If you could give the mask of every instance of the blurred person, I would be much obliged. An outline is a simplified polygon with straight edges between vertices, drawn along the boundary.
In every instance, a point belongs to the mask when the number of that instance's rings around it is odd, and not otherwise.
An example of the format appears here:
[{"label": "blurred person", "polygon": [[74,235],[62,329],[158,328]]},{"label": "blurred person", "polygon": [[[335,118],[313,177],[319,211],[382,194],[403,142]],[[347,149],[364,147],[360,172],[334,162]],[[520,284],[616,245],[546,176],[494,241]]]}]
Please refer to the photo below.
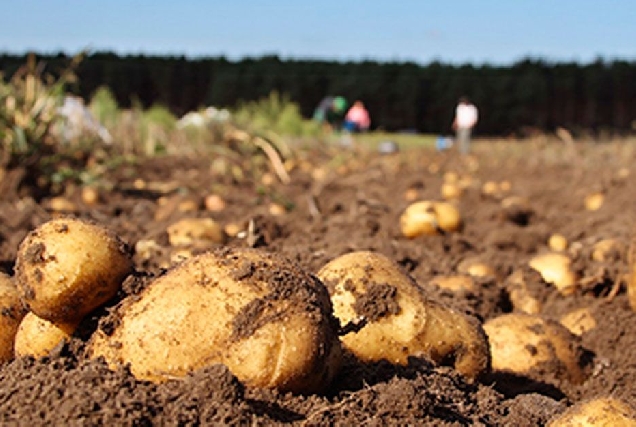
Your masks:
[{"label": "blurred person", "polygon": [[455,117],[452,126],[456,133],[457,142],[460,153],[467,154],[470,152],[470,147],[472,131],[478,120],[478,109],[467,97],[462,96],[459,100],[455,113]]},{"label": "blurred person", "polygon": [[345,117],[344,126],[345,130],[352,132],[360,132],[368,130],[371,122],[369,114],[363,102],[357,99],[352,106],[348,111]]},{"label": "blurred person", "polygon": [[335,130],[339,131],[342,126],[344,117],[347,107],[347,102],[345,98],[341,96],[327,96],[319,103],[314,112],[313,119],[322,124],[326,130],[331,131]]}]

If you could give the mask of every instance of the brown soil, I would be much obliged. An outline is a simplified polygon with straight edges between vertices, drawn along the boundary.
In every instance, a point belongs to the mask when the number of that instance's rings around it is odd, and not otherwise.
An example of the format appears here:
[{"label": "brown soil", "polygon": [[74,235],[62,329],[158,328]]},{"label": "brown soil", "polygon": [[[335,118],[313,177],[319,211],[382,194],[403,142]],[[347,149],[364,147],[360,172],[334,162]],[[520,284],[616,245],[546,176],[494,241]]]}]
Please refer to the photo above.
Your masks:
[{"label": "brown soil", "polygon": [[[74,205],[65,214],[90,219],[107,226],[133,247],[141,240],[155,240],[151,255],[135,254],[136,273],[127,280],[113,304],[138,292],[152,279],[174,264],[176,249],[169,244],[166,228],[183,217],[210,217],[224,225],[235,222],[244,232],[223,243],[231,247],[256,247],[291,259],[307,272],[315,273],[332,258],[357,249],[381,252],[402,266],[430,297],[471,314],[483,321],[513,310],[506,286],[510,274],[521,269],[530,291],[543,303],[543,315],[556,320],[574,308],[589,307],[599,323],[579,339],[589,354],[593,373],[583,384],[572,384],[547,368],[526,375],[491,374],[472,384],[446,366],[434,366],[424,359],[413,358],[408,366],[395,367],[388,363],[362,364],[349,355],[329,390],[321,395],[299,395],[244,387],[224,366],[212,366],[159,385],[135,379],[125,368],[111,373],[101,361],[88,361],[83,355],[86,340],[101,319],[103,328],[108,308],[98,311],[84,321],[74,340],[41,359],[19,358],[0,366],[0,424],[5,425],[400,425],[444,426],[449,425],[539,426],[571,404],[596,396],[611,395],[636,403],[636,314],[629,309],[624,282],[627,265],[626,251],[617,251],[601,262],[591,258],[592,244],[604,238],[616,238],[628,247],[634,225],[636,173],[632,166],[636,157],[631,147],[619,144],[582,145],[572,152],[559,146],[512,142],[505,144],[476,144],[472,157],[422,150],[389,155],[366,153],[327,159],[317,154],[297,164],[287,185],[236,181],[216,174],[208,159],[156,158],[137,166],[123,166],[105,178],[98,203],[89,206],[80,199],[80,192],[69,189],[67,196]],[[420,199],[438,199],[446,171],[473,178],[457,203],[464,219],[464,228],[457,233],[407,239],[399,234],[399,215],[410,202],[404,198],[409,189]],[[6,179],[0,189],[0,268],[13,275],[17,247],[28,232],[55,215],[49,197],[36,200],[13,191]],[[567,237],[581,287],[571,296],[563,296],[526,266],[531,256],[546,249],[550,234],[559,233]],[[457,274],[473,258],[492,266],[497,274],[477,279],[475,291],[451,292],[430,284],[435,276]],[[486,196],[480,190],[487,180],[511,182],[509,194],[528,198],[529,206],[501,208],[502,195]],[[584,196],[598,189],[605,194],[605,202],[596,212],[584,209]],[[204,196],[217,193],[228,203],[221,212],[204,209]],[[190,249],[194,254],[220,245],[199,241]],[[288,209],[277,216],[269,208],[272,201]],[[132,185],[136,179],[144,179],[146,187]],[[322,166],[320,175],[308,166]],[[186,199],[195,209],[184,209]]]}]

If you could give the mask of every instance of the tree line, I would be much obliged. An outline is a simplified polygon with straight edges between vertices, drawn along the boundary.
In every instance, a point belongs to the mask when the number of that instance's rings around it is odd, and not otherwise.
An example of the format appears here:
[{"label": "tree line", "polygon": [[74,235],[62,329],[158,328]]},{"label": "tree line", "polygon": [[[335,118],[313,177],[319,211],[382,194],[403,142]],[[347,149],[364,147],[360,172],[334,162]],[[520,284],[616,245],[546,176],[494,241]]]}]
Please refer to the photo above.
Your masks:
[{"label": "tree line", "polygon": [[[620,60],[607,61],[600,59],[587,64],[550,62],[528,58],[507,66],[431,63],[424,65],[408,62],[295,60],[269,56],[232,61],[222,57],[192,58],[173,56],[120,55],[109,52],[94,52],[85,57],[76,72],[78,80],[69,90],[88,100],[99,86],[107,86],[123,108],[138,102],[145,108],[157,103],[164,105],[177,115],[206,106],[229,107],[268,96],[270,92],[277,91],[297,103],[303,116],[309,118],[322,98],[327,95],[342,95],[351,102],[357,99],[364,101],[372,117],[373,127],[393,131],[413,131],[431,133],[449,133],[457,98],[467,95],[479,107],[480,117],[477,133],[491,135],[505,135],[533,130],[548,131],[563,126],[573,131],[605,131],[623,133],[633,131],[636,123],[636,62]],[[62,53],[36,56],[53,75],[69,64],[70,57]],[[7,78],[26,62],[26,55],[4,54],[0,56],[0,69]]]}]

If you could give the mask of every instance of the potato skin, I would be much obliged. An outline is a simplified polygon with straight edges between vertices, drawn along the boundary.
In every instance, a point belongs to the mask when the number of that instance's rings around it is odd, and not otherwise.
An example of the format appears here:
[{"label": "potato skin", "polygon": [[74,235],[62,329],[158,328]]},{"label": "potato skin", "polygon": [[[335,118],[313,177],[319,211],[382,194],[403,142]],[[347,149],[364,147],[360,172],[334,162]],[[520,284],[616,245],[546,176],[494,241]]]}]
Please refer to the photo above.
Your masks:
[{"label": "potato skin", "polygon": [[420,287],[391,260],[385,256],[374,252],[360,251],[343,255],[327,263],[318,273],[318,277],[326,284],[331,296],[336,316],[343,325],[364,315],[368,322],[360,331],[340,337],[344,346],[363,361],[373,361],[386,360],[392,363],[406,365],[409,357],[423,355],[438,363],[453,358],[455,369],[471,380],[489,369],[489,354],[486,336],[477,320],[427,299]]},{"label": "potato skin", "polygon": [[10,276],[0,272],[0,364],[12,360],[14,356],[14,346],[15,336],[21,321],[27,311],[20,299],[18,290]]},{"label": "potato skin", "polygon": [[587,426],[610,427],[636,427],[636,411],[625,402],[621,400],[611,397],[600,397],[580,402],[570,408],[563,413],[558,415],[549,421],[547,427],[570,427]]},{"label": "potato skin", "polygon": [[74,323],[67,324],[61,323],[56,324],[44,319],[40,318],[31,311],[21,321],[15,337],[15,357],[31,356],[37,358],[45,356],[59,344],[63,341],[70,339],[78,324]]},{"label": "potato skin", "polygon": [[248,386],[271,388],[301,393],[319,392],[329,384],[340,365],[341,349],[337,334],[338,323],[333,316],[331,304],[327,291],[322,283],[287,260],[269,253],[252,249],[220,249],[193,257],[153,281],[137,299],[124,301],[119,310],[122,317],[110,335],[98,329],[88,346],[92,357],[103,356],[111,366],[130,363],[132,373],[139,378],[159,382],[182,376],[200,367],[220,363],[225,364],[236,377]]},{"label": "potato skin", "polygon": [[488,336],[491,350],[493,371],[512,372],[522,374],[529,374],[536,369],[550,369],[558,378],[566,379],[573,383],[582,383],[588,377],[588,371],[583,349],[580,345],[580,340],[564,326],[555,320],[544,318],[538,315],[522,313],[509,313],[491,319],[484,323],[484,328]]},{"label": "potato skin", "polygon": [[578,286],[578,282],[577,274],[571,268],[571,259],[565,254],[558,252],[548,252],[536,255],[529,261],[529,266],[541,274],[545,281],[554,285],[561,294],[565,296],[573,294],[576,290]]},{"label": "potato skin", "polygon": [[461,216],[459,211],[453,204],[446,202],[418,201],[408,206],[400,216],[400,228],[403,235],[408,238],[414,238],[423,235],[437,235],[444,232],[454,232],[459,230],[463,227]]},{"label": "potato skin", "polygon": [[16,277],[21,297],[30,310],[34,312],[38,317],[55,322],[70,322],[80,320],[87,314],[106,302],[115,295],[124,279],[132,270],[132,260],[129,249],[117,236],[103,226],[72,218],[59,218],[45,223],[28,234],[19,246],[16,262]]}]

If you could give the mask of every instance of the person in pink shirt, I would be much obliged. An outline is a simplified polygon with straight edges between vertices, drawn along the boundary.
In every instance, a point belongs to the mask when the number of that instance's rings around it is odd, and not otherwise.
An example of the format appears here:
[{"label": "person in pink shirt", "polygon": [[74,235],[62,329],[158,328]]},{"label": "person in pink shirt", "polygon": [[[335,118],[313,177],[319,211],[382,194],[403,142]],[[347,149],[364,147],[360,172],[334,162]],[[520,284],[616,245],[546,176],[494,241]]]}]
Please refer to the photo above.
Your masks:
[{"label": "person in pink shirt", "polygon": [[354,132],[359,132],[368,130],[370,126],[371,122],[369,114],[362,101],[356,100],[352,106],[348,111],[345,117],[344,127],[347,131]]}]

